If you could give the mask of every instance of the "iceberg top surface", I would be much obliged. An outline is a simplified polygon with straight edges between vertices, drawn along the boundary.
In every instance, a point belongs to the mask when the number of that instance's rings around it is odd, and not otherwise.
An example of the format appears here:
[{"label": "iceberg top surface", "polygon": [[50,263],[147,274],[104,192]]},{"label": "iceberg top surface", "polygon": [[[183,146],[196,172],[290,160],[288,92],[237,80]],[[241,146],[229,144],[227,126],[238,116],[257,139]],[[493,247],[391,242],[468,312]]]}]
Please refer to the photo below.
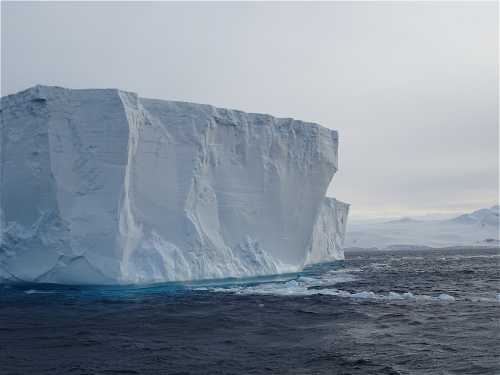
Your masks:
[{"label": "iceberg top surface", "polygon": [[[213,105],[183,101],[147,98],[140,97],[137,93],[125,90],[113,88],[99,88],[71,89],[58,86],[36,85],[24,90],[1,97],[0,112],[3,108],[7,108],[20,102],[31,101],[35,101],[56,100],[68,95],[75,95],[84,97],[93,94],[106,96],[109,95],[115,95],[120,93],[137,98],[142,102],[151,106],[169,106],[173,109],[177,108],[179,112],[189,110],[194,113],[199,112],[214,116],[220,115],[221,118],[228,114],[239,117],[246,116],[250,116],[262,119],[263,124],[271,123],[278,126],[288,124],[304,125],[327,130],[331,132],[333,137],[338,139],[338,131],[325,127],[317,123],[285,117],[278,117],[268,114],[253,112],[247,112],[239,110],[213,106]],[[275,121],[268,121],[271,119]]]}]

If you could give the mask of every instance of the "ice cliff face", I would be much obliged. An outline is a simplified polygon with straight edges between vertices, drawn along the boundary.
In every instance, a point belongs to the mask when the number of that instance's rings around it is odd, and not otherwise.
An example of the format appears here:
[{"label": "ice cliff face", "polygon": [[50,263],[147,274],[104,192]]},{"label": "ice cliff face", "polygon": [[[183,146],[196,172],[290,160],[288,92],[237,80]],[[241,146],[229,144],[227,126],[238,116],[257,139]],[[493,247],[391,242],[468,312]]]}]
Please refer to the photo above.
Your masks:
[{"label": "ice cliff face", "polygon": [[65,283],[126,283],[250,276],[296,271],[307,264],[344,257],[341,248],[347,216],[347,205],[325,197],[326,190],[337,167],[338,133],[315,124],[188,103],[143,99],[134,94],[116,90],[71,90],[53,87],[38,86],[2,99],[0,138],[0,224],[0,278],[16,280]]},{"label": "ice cliff face", "polygon": [[312,264],[343,259],[343,246],[346,230],[349,205],[332,198],[325,198],[321,207],[314,227],[306,264]]}]

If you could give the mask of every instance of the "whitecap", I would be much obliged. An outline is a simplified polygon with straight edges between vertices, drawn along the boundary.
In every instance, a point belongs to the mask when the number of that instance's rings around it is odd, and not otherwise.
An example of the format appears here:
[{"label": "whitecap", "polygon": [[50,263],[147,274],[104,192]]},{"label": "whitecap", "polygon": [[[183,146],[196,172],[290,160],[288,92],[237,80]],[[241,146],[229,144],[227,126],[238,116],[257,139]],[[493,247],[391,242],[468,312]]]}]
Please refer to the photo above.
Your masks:
[{"label": "whitecap", "polygon": [[388,293],[387,299],[392,300],[412,300],[417,298],[413,293],[409,292],[402,293],[392,292],[392,291]]},{"label": "whitecap", "polygon": [[360,292],[351,294],[351,297],[354,298],[368,299],[372,299],[381,298],[374,293],[375,292],[367,291],[364,291]]},{"label": "whitecap", "polygon": [[30,289],[23,292],[26,294],[50,294],[55,293],[52,291],[48,291],[38,290]]},{"label": "whitecap", "polygon": [[443,293],[436,297],[436,298],[443,301],[448,301],[452,302],[455,301],[455,297],[452,296],[444,293]]}]

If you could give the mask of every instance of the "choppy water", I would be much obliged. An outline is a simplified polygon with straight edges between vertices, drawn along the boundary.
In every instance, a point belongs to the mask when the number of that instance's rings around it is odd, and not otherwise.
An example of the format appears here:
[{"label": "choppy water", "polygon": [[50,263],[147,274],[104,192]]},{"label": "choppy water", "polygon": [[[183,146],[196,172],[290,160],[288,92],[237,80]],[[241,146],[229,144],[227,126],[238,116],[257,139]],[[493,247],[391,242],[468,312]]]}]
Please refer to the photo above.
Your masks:
[{"label": "choppy water", "polygon": [[174,283],[139,287],[64,287],[52,285],[0,285],[0,374],[335,374],[500,374],[500,291],[499,252],[495,250],[438,251],[388,252],[359,252],[347,254],[347,261],[312,267],[302,273],[268,278],[183,284]]}]

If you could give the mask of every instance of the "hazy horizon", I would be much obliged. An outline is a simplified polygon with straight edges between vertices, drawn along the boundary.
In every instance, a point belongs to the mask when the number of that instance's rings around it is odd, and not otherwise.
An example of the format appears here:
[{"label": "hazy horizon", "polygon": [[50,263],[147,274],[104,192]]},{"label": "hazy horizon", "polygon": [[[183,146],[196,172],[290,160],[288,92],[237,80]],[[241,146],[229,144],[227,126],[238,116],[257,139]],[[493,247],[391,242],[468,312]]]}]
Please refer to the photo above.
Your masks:
[{"label": "hazy horizon", "polygon": [[352,204],[353,218],[411,216],[432,213],[461,213],[498,204],[498,4],[494,2],[474,3],[359,3],[132,3],[36,3],[2,2],[1,95],[6,95],[40,84],[79,88],[116,88],[136,92],[143,97],[189,101],[310,121],[339,131],[339,169],[330,186],[329,195]]}]

